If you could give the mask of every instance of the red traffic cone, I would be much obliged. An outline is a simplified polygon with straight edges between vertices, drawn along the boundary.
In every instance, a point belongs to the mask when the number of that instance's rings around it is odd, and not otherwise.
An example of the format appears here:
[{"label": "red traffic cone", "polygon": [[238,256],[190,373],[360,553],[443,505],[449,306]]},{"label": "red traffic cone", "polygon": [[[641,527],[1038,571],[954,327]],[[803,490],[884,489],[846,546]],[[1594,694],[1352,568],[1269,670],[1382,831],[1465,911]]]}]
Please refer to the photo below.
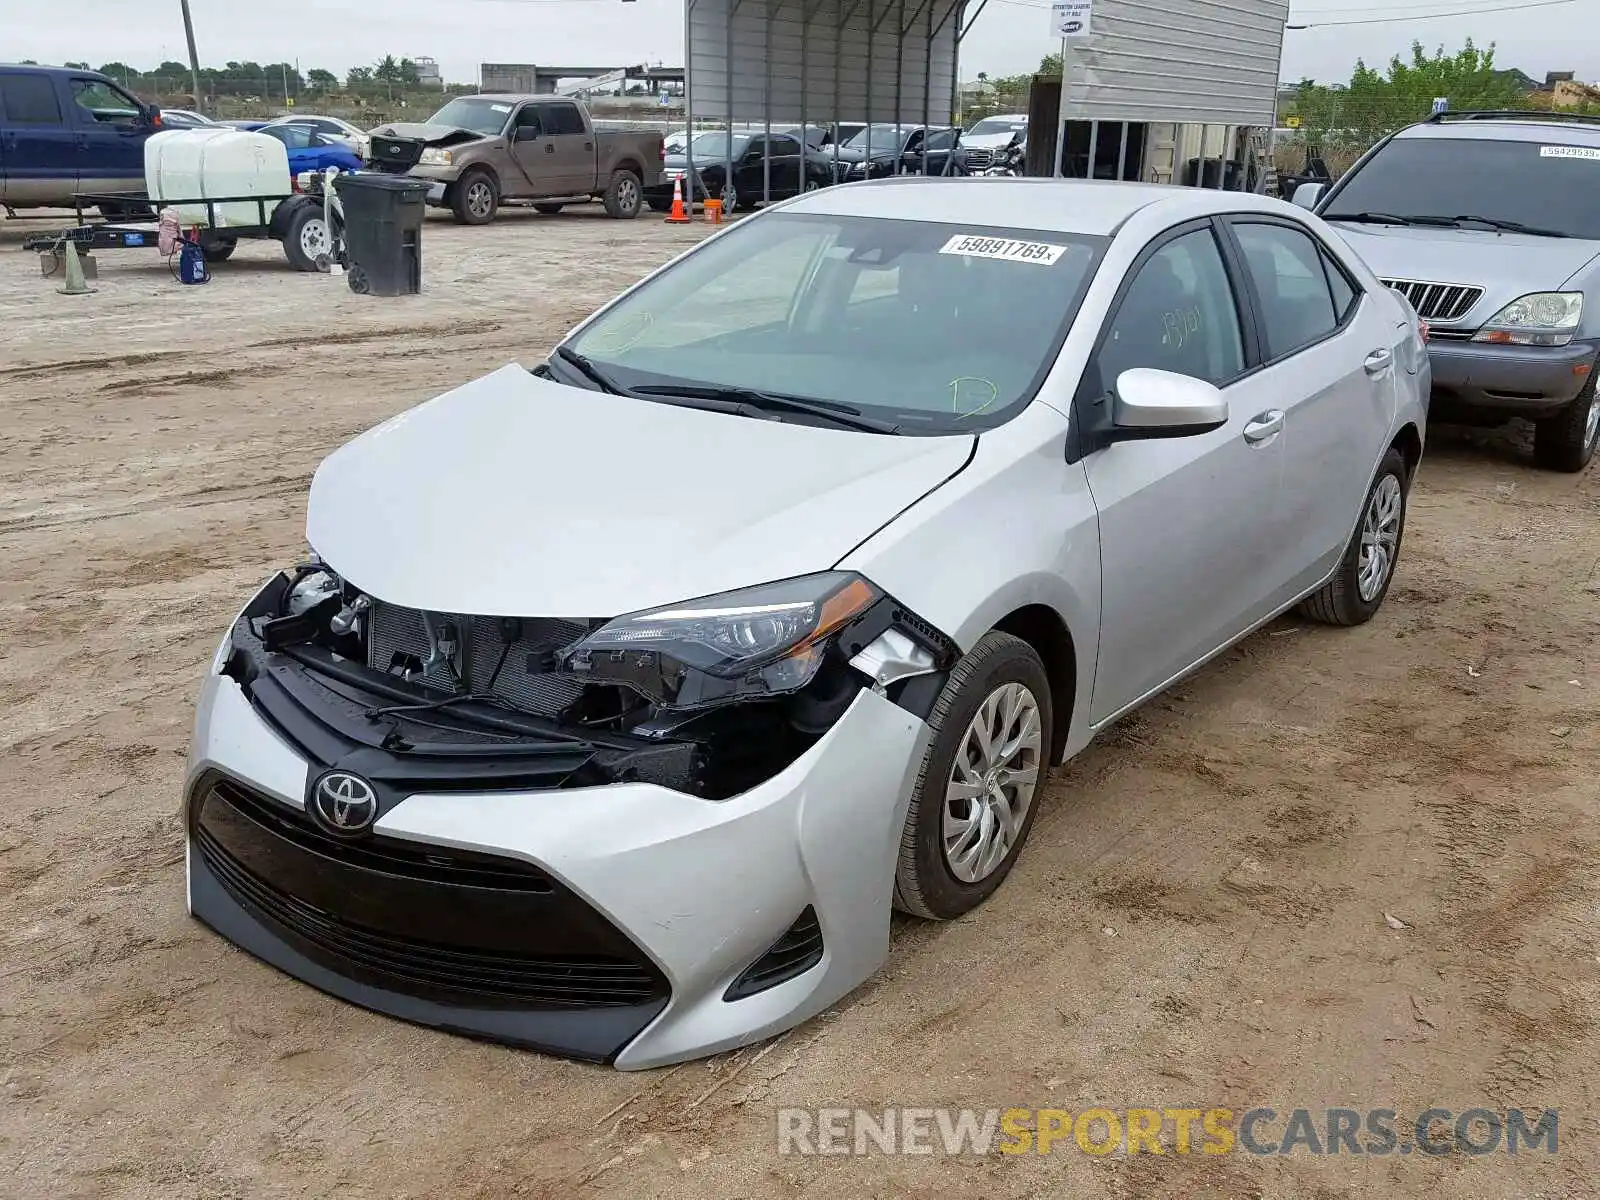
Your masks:
[{"label": "red traffic cone", "polygon": [[669,223],[690,223],[690,218],[685,208],[681,176],[674,181],[674,194],[670,211],[665,220]]}]

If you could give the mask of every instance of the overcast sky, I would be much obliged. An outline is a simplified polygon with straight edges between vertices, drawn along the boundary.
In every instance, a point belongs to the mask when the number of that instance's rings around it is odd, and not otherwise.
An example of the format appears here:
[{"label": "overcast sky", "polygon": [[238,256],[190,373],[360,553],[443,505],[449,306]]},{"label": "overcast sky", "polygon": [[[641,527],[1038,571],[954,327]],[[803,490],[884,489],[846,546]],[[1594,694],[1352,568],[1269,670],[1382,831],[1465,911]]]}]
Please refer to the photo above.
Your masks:
[{"label": "overcast sky", "polygon": [[[190,0],[202,66],[230,60],[289,61],[342,73],[349,65],[394,56],[432,55],[451,81],[476,82],[479,61],[601,66],[645,61],[681,65],[683,0],[382,0],[319,0],[315,5],[276,7],[253,0]],[[1541,78],[1548,70],[1575,70],[1581,80],[1600,81],[1600,40],[1590,19],[1596,0],[1575,0],[1563,5],[1486,15],[1363,25],[1330,26],[1286,32],[1281,78],[1343,81],[1358,58],[1380,65],[1418,38],[1428,47],[1458,48],[1470,36],[1481,46],[1497,43],[1496,61]],[[186,57],[179,0],[73,0],[61,11],[33,0],[0,0],[5,57],[50,62],[88,59],[95,65],[116,59],[143,68]],[[962,77],[971,80],[979,70],[1000,76],[1032,70],[1051,49],[1045,0],[991,0],[962,49]],[[1494,6],[1495,0],[1406,0],[1379,8],[1380,0],[1294,0],[1292,21],[1330,22]]]}]

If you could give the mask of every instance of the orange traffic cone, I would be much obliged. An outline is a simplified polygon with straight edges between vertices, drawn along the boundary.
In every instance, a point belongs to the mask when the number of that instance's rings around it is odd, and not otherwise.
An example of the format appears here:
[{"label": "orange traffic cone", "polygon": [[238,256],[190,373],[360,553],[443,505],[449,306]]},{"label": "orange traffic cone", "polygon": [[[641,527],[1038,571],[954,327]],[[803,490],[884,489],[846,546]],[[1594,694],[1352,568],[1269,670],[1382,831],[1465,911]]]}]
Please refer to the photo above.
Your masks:
[{"label": "orange traffic cone", "polygon": [[674,181],[674,190],[673,199],[670,211],[665,220],[669,223],[690,223],[690,218],[686,211],[683,197],[682,178],[680,177]]}]

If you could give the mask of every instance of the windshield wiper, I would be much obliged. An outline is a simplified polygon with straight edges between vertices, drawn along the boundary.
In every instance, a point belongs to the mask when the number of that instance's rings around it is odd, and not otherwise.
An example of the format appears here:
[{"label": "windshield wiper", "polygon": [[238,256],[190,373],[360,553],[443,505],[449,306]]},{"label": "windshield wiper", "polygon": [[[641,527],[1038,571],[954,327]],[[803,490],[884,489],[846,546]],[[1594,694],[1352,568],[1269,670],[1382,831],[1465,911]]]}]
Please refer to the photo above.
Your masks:
[{"label": "windshield wiper", "polygon": [[1330,221],[1349,221],[1363,223],[1391,224],[1403,226],[1413,224],[1415,219],[1389,213],[1364,211],[1352,213],[1323,214],[1323,219]]},{"label": "windshield wiper", "polygon": [[[1469,222],[1482,224],[1498,230],[1536,236],[1561,238],[1569,236],[1561,231],[1526,225],[1519,222],[1486,217],[1478,215],[1467,214],[1454,216],[1449,218],[1430,218],[1426,223],[1454,226],[1458,227]],[[1422,222],[1422,218],[1417,218],[1418,222]]]},{"label": "windshield wiper", "polygon": [[735,405],[765,413],[796,412],[820,418],[842,427],[873,433],[895,434],[901,427],[895,422],[864,416],[858,408],[841,403],[800,398],[736,386],[707,384],[703,385],[646,385],[635,390],[640,395],[724,401]]},{"label": "windshield wiper", "polygon": [[555,348],[555,355],[564,362],[569,364],[601,390],[610,394],[631,396],[635,394],[615,381],[605,372],[585,356],[564,345]]}]

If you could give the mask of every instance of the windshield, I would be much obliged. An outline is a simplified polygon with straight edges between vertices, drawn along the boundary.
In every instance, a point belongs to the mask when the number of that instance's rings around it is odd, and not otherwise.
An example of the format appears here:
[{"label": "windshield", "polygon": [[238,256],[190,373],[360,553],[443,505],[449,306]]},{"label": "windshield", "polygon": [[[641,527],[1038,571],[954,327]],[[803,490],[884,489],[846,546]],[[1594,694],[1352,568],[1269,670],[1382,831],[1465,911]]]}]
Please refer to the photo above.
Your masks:
[{"label": "windshield", "polygon": [[[697,135],[689,149],[696,158],[708,161],[725,159],[730,155],[728,131],[712,131]],[[732,138],[731,156],[736,157],[742,155],[750,141],[750,135],[735,133]]]},{"label": "windshield", "polygon": [[676,386],[741,387],[850,406],[900,426],[901,433],[945,433],[984,428],[1007,418],[1036,391],[1072,320],[1106,239],[1050,232],[841,216],[776,212],[741,224],[627,294],[566,344],[625,387]]},{"label": "windshield", "polygon": [[887,124],[874,124],[864,129],[844,144],[846,148],[866,150],[870,142],[873,149],[889,151],[898,147],[910,130],[906,127]]},{"label": "windshield", "polygon": [[1007,118],[987,118],[976,123],[968,132],[972,135],[988,135],[1008,133],[1026,133],[1028,123]]},{"label": "windshield", "polygon": [[429,118],[427,123],[455,127],[484,136],[497,135],[503,130],[512,110],[511,104],[467,98],[458,98],[450,102]]},{"label": "windshield", "polygon": [[1600,147],[1566,145],[1560,127],[1543,131],[1539,142],[1468,138],[1398,138],[1390,142],[1344,183],[1321,216],[1333,220],[1365,212],[1390,214],[1407,218],[1451,218],[1466,215],[1512,222],[1573,237],[1600,240]]}]

